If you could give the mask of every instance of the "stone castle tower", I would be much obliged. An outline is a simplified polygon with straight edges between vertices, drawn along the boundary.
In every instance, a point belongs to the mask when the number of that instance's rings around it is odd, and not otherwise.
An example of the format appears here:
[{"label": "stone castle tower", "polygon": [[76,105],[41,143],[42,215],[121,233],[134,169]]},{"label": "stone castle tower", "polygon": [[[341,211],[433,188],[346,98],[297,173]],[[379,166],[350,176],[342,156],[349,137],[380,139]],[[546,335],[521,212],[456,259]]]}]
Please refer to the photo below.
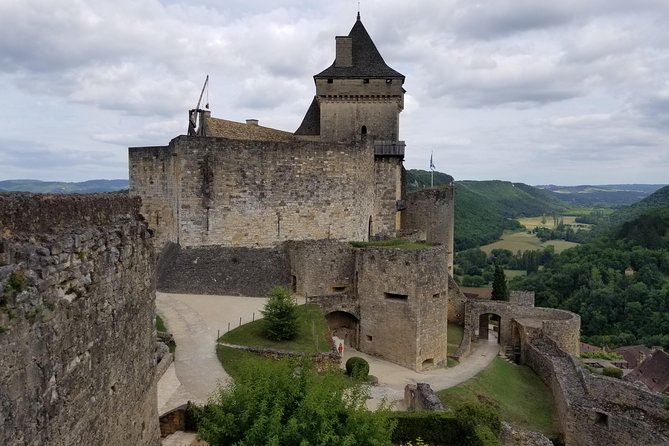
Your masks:
[{"label": "stone castle tower", "polygon": [[348,36],[336,36],[336,58],[332,65],[315,76],[316,94],[299,128],[294,134],[301,139],[343,142],[348,142],[369,137],[375,141],[397,142],[399,138],[399,114],[403,108],[404,92],[403,85],[405,77],[386,64],[364,26],[358,13],[357,19]]}]

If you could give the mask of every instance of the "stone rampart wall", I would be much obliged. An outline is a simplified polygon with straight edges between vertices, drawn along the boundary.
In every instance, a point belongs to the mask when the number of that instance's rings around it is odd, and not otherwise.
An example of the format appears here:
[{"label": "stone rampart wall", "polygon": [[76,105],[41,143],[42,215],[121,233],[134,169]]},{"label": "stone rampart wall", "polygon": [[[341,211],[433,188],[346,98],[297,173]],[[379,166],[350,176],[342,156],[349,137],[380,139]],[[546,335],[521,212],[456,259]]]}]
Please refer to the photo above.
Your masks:
[{"label": "stone rampart wall", "polygon": [[465,306],[467,315],[464,328],[465,333],[469,333],[471,339],[475,338],[474,333],[479,324],[480,316],[486,314],[494,314],[501,317],[499,336],[499,342],[503,345],[512,345],[512,320],[524,319],[522,325],[528,325],[533,324],[543,328],[544,335],[548,336],[558,343],[562,349],[578,356],[579,348],[578,340],[580,335],[580,317],[574,313],[568,311],[550,308],[538,307],[530,307],[522,305],[517,305],[503,301],[488,301],[467,299]]},{"label": "stone rampart wall", "polygon": [[560,349],[557,343],[548,338],[541,338],[531,342],[524,347],[526,364],[530,366],[550,388],[555,399],[559,422],[566,445],[591,445],[595,446],[640,444],[655,445],[669,444],[669,427],[666,423],[666,411],[661,395],[652,393],[624,381],[589,373],[579,364],[577,359]]},{"label": "stone rampart wall", "polygon": [[449,295],[448,322],[463,326],[465,325],[465,302],[467,298],[461,290],[451,275],[449,275],[448,281]]},{"label": "stone rampart wall", "polygon": [[0,268],[0,422],[0,444],[25,445],[159,444],[156,389],[154,380],[156,344],[154,322],[154,257],[150,234],[145,223],[138,219],[139,201],[122,194],[59,196],[16,194],[1,194],[0,213],[3,262]]},{"label": "stone rampart wall", "polygon": [[395,237],[398,226],[397,222],[398,216],[396,204],[398,200],[402,200],[401,179],[402,160],[398,157],[376,157],[374,165],[375,169],[375,187],[374,214],[372,218],[371,233],[374,236],[385,237]]},{"label": "stone rampart wall", "polygon": [[[152,190],[159,188],[158,181],[166,181],[173,184],[176,203],[178,242],[183,247],[217,245],[232,247],[271,247],[288,240],[321,239],[350,240],[367,240],[369,218],[374,214],[374,154],[372,145],[365,142],[349,144],[300,141],[288,142],[253,141],[218,138],[180,136],[171,141],[169,148],[131,149],[131,167],[138,156],[147,152],[170,152],[174,166],[174,177],[154,178],[154,189],[140,189],[139,185],[151,184],[150,171],[162,168],[156,165],[149,169],[131,169],[138,174],[131,176],[131,192],[150,198],[144,204],[143,212],[150,212],[150,205],[158,209],[164,202],[151,198]],[[154,161],[139,160],[146,165]]]},{"label": "stone rampart wall", "polygon": [[426,241],[430,243],[437,243],[446,247],[445,259],[449,274],[453,275],[454,239],[454,211],[453,186],[443,186],[438,188],[422,190],[407,194],[406,201],[406,209],[403,213],[402,229],[411,230],[418,230],[425,233]]},{"label": "stone rampart wall", "polygon": [[509,301],[510,303],[523,306],[534,307],[535,303],[535,291],[517,290],[509,290]]},{"label": "stone rampart wall", "polygon": [[360,350],[369,354],[381,356],[393,362],[418,371],[439,364],[446,360],[446,334],[448,289],[447,274],[443,258],[445,250],[441,245],[422,249],[366,248],[356,250],[356,269],[358,293],[360,304]]},{"label": "stone rampart wall", "polygon": [[209,246],[187,248],[172,247],[169,251],[164,252],[159,265],[157,286],[160,291],[174,293],[255,296],[266,296],[271,289],[276,286],[290,287],[291,283],[289,258],[283,246],[272,248],[248,248]]},{"label": "stone rampart wall", "polygon": [[169,146],[159,147],[129,148],[129,194],[134,197],[141,197],[142,203],[141,213],[154,231],[154,245],[159,252],[168,242],[179,243],[177,219],[177,197],[175,189],[177,179],[175,165],[176,155]]},{"label": "stone rampart wall", "polygon": [[329,240],[316,240],[314,241],[301,241],[287,242],[285,246],[288,254],[296,294],[302,296],[316,296],[340,293],[354,294],[354,288],[355,258],[353,248],[349,243]]}]

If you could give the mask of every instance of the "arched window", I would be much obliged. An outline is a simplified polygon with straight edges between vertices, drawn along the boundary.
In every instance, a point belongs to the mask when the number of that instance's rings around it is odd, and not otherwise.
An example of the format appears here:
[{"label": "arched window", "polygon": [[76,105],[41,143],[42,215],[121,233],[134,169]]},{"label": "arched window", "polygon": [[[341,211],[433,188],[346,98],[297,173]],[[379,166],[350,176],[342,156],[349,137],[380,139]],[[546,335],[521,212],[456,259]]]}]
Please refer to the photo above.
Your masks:
[{"label": "arched window", "polygon": [[367,134],[367,127],[363,125],[361,129],[361,135],[363,135],[363,136]]}]

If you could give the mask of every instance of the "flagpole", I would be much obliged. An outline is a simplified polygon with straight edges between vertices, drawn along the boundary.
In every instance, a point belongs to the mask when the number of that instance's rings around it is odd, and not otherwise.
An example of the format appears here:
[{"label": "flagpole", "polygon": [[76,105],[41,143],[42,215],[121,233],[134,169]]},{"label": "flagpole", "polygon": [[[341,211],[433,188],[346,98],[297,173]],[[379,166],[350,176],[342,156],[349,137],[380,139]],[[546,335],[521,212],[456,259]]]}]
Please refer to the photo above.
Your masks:
[{"label": "flagpole", "polygon": [[433,163],[433,153],[432,151],[430,158],[430,167],[429,165],[431,172],[431,188],[435,187],[434,186],[434,171],[435,167]]}]

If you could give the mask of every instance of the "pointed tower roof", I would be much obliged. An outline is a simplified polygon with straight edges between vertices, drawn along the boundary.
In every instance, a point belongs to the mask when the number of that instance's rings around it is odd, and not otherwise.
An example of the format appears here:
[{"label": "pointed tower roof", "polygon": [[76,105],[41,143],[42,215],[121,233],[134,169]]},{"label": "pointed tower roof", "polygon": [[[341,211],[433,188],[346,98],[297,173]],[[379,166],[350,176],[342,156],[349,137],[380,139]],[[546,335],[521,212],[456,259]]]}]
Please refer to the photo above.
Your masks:
[{"label": "pointed tower roof", "polygon": [[404,80],[405,76],[391,68],[386,64],[360,19],[359,12],[356,21],[348,36],[352,39],[352,66],[344,67],[337,67],[335,63],[320,73],[315,75],[314,78],[400,78]]}]

